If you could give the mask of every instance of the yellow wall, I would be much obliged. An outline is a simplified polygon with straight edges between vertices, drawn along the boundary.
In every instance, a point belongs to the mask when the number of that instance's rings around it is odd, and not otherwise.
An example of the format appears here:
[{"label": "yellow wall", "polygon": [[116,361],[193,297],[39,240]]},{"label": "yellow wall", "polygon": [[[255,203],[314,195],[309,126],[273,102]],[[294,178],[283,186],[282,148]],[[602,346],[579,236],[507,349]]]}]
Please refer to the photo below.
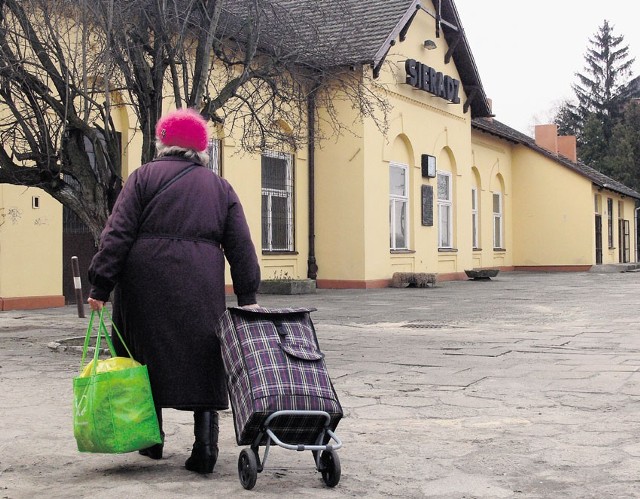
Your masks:
[{"label": "yellow wall", "polygon": [[[411,58],[459,81],[460,76],[454,63],[443,64],[448,47],[443,37],[437,39],[437,49],[427,51],[423,45],[427,33],[435,33],[435,20],[430,16],[419,10],[405,41],[392,46],[387,58],[388,65],[376,83],[386,94],[392,108],[390,126],[386,139],[374,130],[369,121],[366,150],[371,152],[371,163],[376,164],[375,154],[382,149],[382,175],[378,178],[381,185],[379,191],[380,199],[388,199],[389,193],[388,175],[389,163],[397,161],[409,164],[411,168],[410,217],[410,249],[413,253],[389,253],[388,205],[384,203],[385,216],[381,209],[375,216],[380,222],[376,257],[371,263],[368,274],[372,279],[390,278],[394,271],[436,272],[450,278],[459,278],[466,269],[473,267],[471,248],[471,209],[472,159],[470,143],[470,111],[464,114],[463,105],[467,97],[461,87],[459,93],[460,103],[455,104],[405,84],[405,60]],[[425,153],[436,157],[438,170],[452,173],[453,193],[453,250],[438,250],[438,235],[437,179],[421,177],[421,157]],[[421,188],[423,184],[432,185],[434,193],[433,208],[434,226],[421,226]],[[381,244],[383,233],[387,244]],[[388,265],[379,265],[386,260]]]},{"label": "yellow wall", "polygon": [[[250,228],[252,237],[257,251],[259,255],[261,251],[261,207],[259,194],[261,189],[261,165],[259,156],[239,153],[235,150],[235,142],[230,138],[223,138],[222,159],[222,176],[230,182],[238,195],[243,206]],[[265,272],[263,268],[263,278]],[[229,277],[228,282],[231,282]]]},{"label": "yellow wall", "polygon": [[[285,276],[289,278],[306,278],[307,270],[309,222],[308,213],[308,168],[307,153],[305,149],[294,151],[285,146],[276,151],[293,155],[294,190],[294,252],[279,254],[262,252],[261,209],[261,155],[239,152],[233,134],[223,138],[222,176],[229,181],[238,195],[243,206],[258,255],[261,262],[262,279],[271,279]],[[227,268],[227,283],[232,282]],[[303,122],[300,126],[305,126]]]},{"label": "yellow wall", "polygon": [[137,168],[140,166],[140,162],[142,147],[142,134],[136,127],[138,120],[132,108],[127,106],[121,106],[115,110],[113,119],[115,128],[122,133],[122,170],[121,174],[124,180]]},{"label": "yellow wall", "polygon": [[[38,297],[44,299],[46,303],[63,304],[62,293],[62,210],[60,204],[40,189],[0,184],[0,302],[11,299],[29,297]],[[39,199],[39,208],[32,207],[34,197]]]},{"label": "yellow wall", "polygon": [[555,266],[590,265],[594,263],[594,205],[590,180],[546,157],[522,146],[518,146],[514,149],[513,218],[519,226],[514,241],[514,263],[518,266]]},{"label": "yellow wall", "polygon": [[[315,168],[315,196],[316,200],[315,237],[317,263],[319,267],[318,279],[324,281],[348,281],[354,283],[365,280],[365,260],[364,233],[372,228],[365,227],[364,208],[365,199],[372,194],[365,191],[364,175],[365,147],[362,141],[363,131],[362,122],[347,101],[336,96],[336,106],[344,123],[350,124],[349,131],[321,142],[316,149]],[[318,109],[321,123],[326,110]]]},{"label": "yellow wall", "polygon": [[[317,200],[317,236],[319,280],[355,280],[366,287],[386,284],[395,271],[435,272],[447,274],[460,274],[472,265],[470,217],[471,160],[470,139],[470,113],[463,113],[464,91],[460,90],[460,104],[454,104],[405,84],[405,59],[413,58],[459,80],[454,64],[444,65],[443,61],[447,48],[443,38],[439,39],[437,50],[428,51],[423,48],[424,34],[435,31],[434,19],[423,12],[418,12],[406,39],[392,47],[379,78],[370,84],[372,89],[389,102],[389,129],[383,134],[370,117],[350,127],[354,135],[344,134],[317,152]],[[409,201],[409,251],[389,251],[389,169],[392,162],[409,165],[410,188]],[[422,178],[420,166],[422,153],[436,156],[439,169],[452,172],[454,181],[454,251],[438,251],[437,194],[436,178]],[[434,188],[434,226],[421,226],[421,187],[424,183]],[[343,123],[352,123],[355,114],[346,104],[340,110]]]},{"label": "yellow wall", "polygon": [[[512,267],[514,257],[514,234],[519,228],[517,218],[513,211],[514,194],[513,189],[515,182],[512,171],[512,148],[510,143],[490,135],[474,131],[472,135],[472,159],[471,184],[467,193],[471,204],[471,190],[474,185],[478,191],[479,233],[478,249],[473,251],[472,268],[495,267]],[[502,194],[503,206],[503,251],[494,247],[493,206],[493,194]],[[471,224],[467,233],[471,234]],[[469,214],[472,206],[469,204]]]}]

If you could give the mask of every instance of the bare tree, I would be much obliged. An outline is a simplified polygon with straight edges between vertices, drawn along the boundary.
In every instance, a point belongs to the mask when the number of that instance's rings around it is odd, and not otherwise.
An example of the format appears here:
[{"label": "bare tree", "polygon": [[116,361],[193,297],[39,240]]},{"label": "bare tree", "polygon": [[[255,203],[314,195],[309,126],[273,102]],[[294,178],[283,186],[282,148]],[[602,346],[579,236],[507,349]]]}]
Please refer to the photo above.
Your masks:
[{"label": "bare tree", "polygon": [[116,147],[116,136],[102,92],[96,92],[95,82],[88,79],[104,72],[102,54],[88,54],[86,41],[91,35],[83,21],[83,12],[61,1],[19,0],[0,0],[0,136],[3,146],[0,150],[0,182],[41,188],[78,214],[96,238],[108,215],[110,203],[117,191],[120,152]]},{"label": "bare tree", "polygon": [[[0,0],[0,134],[5,148],[0,152],[0,182],[41,187],[78,215],[97,240],[119,186],[121,147],[111,116],[115,105],[130,105],[137,117],[143,145],[141,163],[149,161],[155,155],[154,128],[168,100],[178,107],[192,107],[239,137],[244,150],[254,151],[286,143],[298,148],[308,139],[306,126],[297,126],[285,131],[275,124],[280,120],[297,125],[306,122],[310,97],[327,111],[327,129],[338,133],[351,125],[338,121],[333,98],[338,92],[364,115],[373,117],[383,127],[386,119],[385,102],[367,82],[367,72],[357,65],[335,63],[335,53],[347,42],[353,31],[342,0],[304,3],[304,9],[294,1],[249,0]],[[114,94],[122,96],[123,102],[112,103]],[[331,37],[322,31],[331,25]]]}]

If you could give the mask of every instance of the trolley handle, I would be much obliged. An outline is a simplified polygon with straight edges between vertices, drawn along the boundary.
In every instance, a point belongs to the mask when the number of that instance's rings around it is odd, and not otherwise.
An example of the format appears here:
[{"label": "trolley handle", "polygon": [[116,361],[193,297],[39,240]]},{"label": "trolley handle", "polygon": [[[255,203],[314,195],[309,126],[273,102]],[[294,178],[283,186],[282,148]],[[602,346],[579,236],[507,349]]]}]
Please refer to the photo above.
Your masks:
[{"label": "trolley handle", "polygon": [[289,450],[302,451],[309,450],[313,451],[336,450],[342,448],[342,442],[333,431],[327,429],[326,434],[337,444],[333,445],[330,444],[322,445],[288,444],[283,442],[275,435],[271,429],[267,428],[266,432],[272,441],[279,446]]}]

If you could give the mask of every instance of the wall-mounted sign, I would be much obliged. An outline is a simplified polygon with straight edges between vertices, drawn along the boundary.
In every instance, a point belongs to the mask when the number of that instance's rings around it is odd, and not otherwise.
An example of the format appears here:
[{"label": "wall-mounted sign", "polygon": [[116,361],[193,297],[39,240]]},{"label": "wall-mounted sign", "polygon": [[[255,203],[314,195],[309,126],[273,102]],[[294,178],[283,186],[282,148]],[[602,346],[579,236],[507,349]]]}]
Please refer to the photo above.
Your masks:
[{"label": "wall-mounted sign", "polygon": [[430,185],[424,185],[424,183],[421,187],[421,202],[422,206],[421,221],[422,226],[433,226],[433,187]]},{"label": "wall-mounted sign", "polygon": [[460,103],[459,93],[460,81],[435,70],[435,69],[413,59],[407,59],[405,63],[406,79],[406,83],[418,89],[423,90],[448,101],[455,104]]}]

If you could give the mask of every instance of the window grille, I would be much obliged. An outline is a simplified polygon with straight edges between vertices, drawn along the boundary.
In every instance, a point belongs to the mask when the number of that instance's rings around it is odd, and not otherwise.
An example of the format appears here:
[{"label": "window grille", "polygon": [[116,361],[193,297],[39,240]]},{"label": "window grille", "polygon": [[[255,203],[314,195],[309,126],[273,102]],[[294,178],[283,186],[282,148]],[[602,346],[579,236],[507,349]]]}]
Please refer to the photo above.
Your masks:
[{"label": "window grille", "polygon": [[262,250],[267,251],[294,251],[294,204],[293,199],[294,187],[292,155],[287,154],[267,152],[262,155],[261,162],[262,184]]},{"label": "window grille", "polygon": [[[81,220],[78,215],[65,205],[63,205],[63,232],[67,234],[84,234],[91,233],[89,229]],[[63,173],[63,179],[66,184],[73,186],[77,186],[79,185],[78,181],[69,175]]]}]

